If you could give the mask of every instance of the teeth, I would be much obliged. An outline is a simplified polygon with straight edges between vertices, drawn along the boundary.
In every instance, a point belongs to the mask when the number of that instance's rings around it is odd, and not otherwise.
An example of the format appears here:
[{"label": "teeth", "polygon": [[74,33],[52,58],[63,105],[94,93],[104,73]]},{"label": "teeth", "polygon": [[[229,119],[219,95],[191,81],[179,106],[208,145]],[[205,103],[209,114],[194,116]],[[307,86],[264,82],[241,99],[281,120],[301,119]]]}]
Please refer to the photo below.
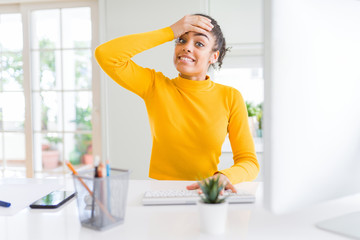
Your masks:
[{"label": "teeth", "polygon": [[191,59],[186,57],[180,57],[181,60],[189,62],[193,62],[194,60]]}]

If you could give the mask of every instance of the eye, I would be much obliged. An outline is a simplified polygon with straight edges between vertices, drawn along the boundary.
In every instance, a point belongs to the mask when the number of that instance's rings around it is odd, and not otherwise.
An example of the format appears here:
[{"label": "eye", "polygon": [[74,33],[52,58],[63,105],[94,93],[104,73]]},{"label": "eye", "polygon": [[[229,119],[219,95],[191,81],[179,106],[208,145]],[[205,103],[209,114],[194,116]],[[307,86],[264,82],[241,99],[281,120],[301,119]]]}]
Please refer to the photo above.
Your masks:
[{"label": "eye", "polygon": [[176,44],[182,44],[186,42],[184,39],[180,38],[179,38],[176,40]]},{"label": "eye", "polygon": [[200,42],[196,42],[196,44],[195,45],[199,47],[205,47],[203,46],[205,45]]}]

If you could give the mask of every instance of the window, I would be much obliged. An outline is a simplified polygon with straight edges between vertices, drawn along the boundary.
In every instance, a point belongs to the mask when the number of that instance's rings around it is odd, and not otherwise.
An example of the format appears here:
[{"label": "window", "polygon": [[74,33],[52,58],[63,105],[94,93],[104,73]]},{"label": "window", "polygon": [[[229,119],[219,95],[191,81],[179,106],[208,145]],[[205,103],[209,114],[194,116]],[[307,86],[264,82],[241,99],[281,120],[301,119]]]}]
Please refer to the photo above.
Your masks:
[{"label": "window", "polygon": [[0,164],[1,168],[11,168],[24,169],[25,163],[25,134],[24,130],[25,114],[25,104],[23,82],[24,78],[23,73],[23,56],[22,52],[23,48],[22,25],[21,14],[17,13],[7,13],[5,14],[0,14],[0,57],[1,61],[0,68],[0,160],[1,158]]},{"label": "window", "polygon": [[[215,82],[236,88],[242,95],[247,106],[249,117],[249,127],[255,142],[256,151],[262,151],[262,106],[264,99],[264,83],[262,66],[261,62],[262,57],[257,55],[256,52],[251,54],[242,54],[240,50],[235,49],[235,54],[230,54],[226,57],[221,70],[212,72],[211,75]],[[231,152],[231,144],[227,136],[222,147],[222,152]]]},{"label": "window", "polygon": [[226,67],[220,71],[214,73],[214,77],[215,81],[235,88],[240,91],[243,97],[246,102],[252,103],[257,105],[262,103],[264,99],[264,81],[262,75],[262,68],[258,67],[249,67],[227,68]]},{"label": "window", "polygon": [[76,3],[72,2],[41,4],[31,4],[17,5],[18,13],[0,14],[0,54],[1,58],[0,91],[0,157],[2,170],[9,170],[12,165],[19,166],[23,170],[27,167],[27,176],[31,177],[33,172],[38,173],[63,173],[65,169],[65,161],[69,161],[76,165],[92,164],[93,153],[100,155],[100,147],[93,144],[94,135],[101,136],[99,121],[92,120],[101,118],[93,112],[94,107],[99,107],[101,102],[97,98],[99,89],[98,84],[98,70],[92,66],[95,62],[92,55],[97,42],[94,9],[96,5],[95,1]]},{"label": "window", "polygon": [[93,163],[83,159],[87,156],[92,158],[92,133],[91,114],[92,110],[91,67],[91,12],[89,6],[79,8],[65,8],[37,10],[31,12],[31,53],[32,90],[34,115],[34,155],[36,160],[42,158],[42,162],[36,161],[35,170],[56,168],[62,162],[69,161],[74,164]]}]

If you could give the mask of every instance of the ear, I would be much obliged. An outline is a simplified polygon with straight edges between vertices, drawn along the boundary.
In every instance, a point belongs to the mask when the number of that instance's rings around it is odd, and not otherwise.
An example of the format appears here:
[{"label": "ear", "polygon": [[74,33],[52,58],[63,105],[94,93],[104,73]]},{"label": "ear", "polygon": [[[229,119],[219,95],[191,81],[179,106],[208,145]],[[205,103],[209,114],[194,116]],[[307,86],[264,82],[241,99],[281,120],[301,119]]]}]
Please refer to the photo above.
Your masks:
[{"label": "ear", "polygon": [[219,50],[217,51],[212,53],[209,60],[210,64],[211,64],[215,63],[218,59],[219,55]]}]

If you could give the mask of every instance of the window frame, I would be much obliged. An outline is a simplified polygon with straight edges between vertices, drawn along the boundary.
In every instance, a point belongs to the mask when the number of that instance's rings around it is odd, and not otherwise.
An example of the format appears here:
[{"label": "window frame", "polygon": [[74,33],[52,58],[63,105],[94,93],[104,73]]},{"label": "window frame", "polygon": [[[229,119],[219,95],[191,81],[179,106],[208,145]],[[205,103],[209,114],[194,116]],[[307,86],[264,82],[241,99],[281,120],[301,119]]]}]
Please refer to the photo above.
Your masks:
[{"label": "window frame", "polygon": [[[91,11],[92,35],[91,48],[92,54],[99,43],[99,25],[98,2],[95,0],[80,1],[76,2],[66,1],[61,2],[48,0],[40,3],[26,3],[26,2],[14,4],[0,4],[1,8],[0,13],[20,13],[22,18],[23,32],[23,69],[24,85],[23,85],[25,101],[25,122],[24,126],[25,142],[25,161],[26,177],[31,178],[35,176],[34,163],[35,163],[33,147],[34,137],[34,131],[32,127],[33,114],[32,103],[33,96],[32,89],[31,55],[31,11],[48,9],[63,8],[90,7]],[[101,99],[100,92],[101,88],[100,75],[100,71],[94,57],[91,58],[92,72],[92,137],[93,155],[101,156],[102,152],[101,135],[102,137],[101,124]],[[67,173],[67,168],[63,160],[63,173]]]}]

